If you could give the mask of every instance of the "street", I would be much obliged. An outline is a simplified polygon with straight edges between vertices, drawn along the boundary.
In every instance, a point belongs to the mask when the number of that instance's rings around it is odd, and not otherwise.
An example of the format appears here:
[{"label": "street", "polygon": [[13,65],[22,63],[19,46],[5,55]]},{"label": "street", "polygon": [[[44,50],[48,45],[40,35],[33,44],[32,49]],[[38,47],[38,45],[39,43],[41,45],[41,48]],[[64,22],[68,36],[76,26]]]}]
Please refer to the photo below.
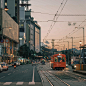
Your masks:
[{"label": "street", "polygon": [[[41,85],[40,85],[41,83],[41,80],[38,73],[37,74],[37,70],[36,66],[32,66],[31,64],[26,64],[28,65],[21,65],[15,68],[17,69],[14,69],[14,67],[9,67],[8,71],[4,71],[0,73],[0,86],[7,85],[13,86],[17,85],[21,85],[26,86],[32,84],[28,82],[32,82],[33,78],[34,77],[34,81],[36,86],[43,86]],[[33,74],[33,70],[34,68],[34,72]],[[39,85],[36,85],[38,84],[36,83],[40,84]],[[34,76],[32,75],[34,74]]]},{"label": "street", "polygon": [[77,74],[79,73],[74,73],[70,66],[67,68],[63,70],[52,70],[50,66],[50,63],[45,63],[47,64],[43,65],[41,63],[35,66],[32,66],[32,64],[22,65],[18,66],[15,70],[13,67],[9,67],[8,71],[4,71],[0,73],[0,86],[7,85],[14,86],[18,85],[27,86],[33,86],[31,85],[36,86],[86,86],[86,77],[85,75]]}]

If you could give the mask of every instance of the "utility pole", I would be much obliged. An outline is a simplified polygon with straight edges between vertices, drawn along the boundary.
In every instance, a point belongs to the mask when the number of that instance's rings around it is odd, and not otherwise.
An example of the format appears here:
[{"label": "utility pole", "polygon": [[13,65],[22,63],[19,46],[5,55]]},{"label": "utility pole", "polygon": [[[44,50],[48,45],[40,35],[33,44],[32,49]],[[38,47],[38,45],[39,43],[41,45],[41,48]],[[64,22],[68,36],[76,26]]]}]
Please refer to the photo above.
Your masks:
[{"label": "utility pole", "polygon": [[73,55],[73,37],[71,37],[72,39],[72,57]]},{"label": "utility pole", "polygon": [[62,41],[64,42],[68,42],[68,65],[69,63],[69,41]]}]

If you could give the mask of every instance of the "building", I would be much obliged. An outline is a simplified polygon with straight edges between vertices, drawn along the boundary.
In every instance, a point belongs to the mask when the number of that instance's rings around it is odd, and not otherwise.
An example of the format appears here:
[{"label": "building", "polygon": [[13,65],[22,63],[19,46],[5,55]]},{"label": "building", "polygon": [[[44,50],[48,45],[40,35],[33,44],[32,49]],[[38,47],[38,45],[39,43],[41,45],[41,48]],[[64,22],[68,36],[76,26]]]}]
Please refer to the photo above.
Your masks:
[{"label": "building", "polygon": [[19,0],[20,6],[20,7],[24,7],[25,9],[25,11],[29,11],[30,8],[28,7],[32,5],[28,2],[31,0]]},{"label": "building", "polygon": [[7,8],[8,9],[7,12],[16,22],[17,23],[19,24],[19,0],[2,0],[4,3],[4,8]]},{"label": "building", "polygon": [[19,46],[23,45],[25,42],[25,25],[26,27],[25,20],[25,11],[24,7],[20,7],[20,13],[19,11],[20,16],[19,21],[20,19],[19,28],[19,32],[20,36],[19,34],[20,43]]},{"label": "building", "polygon": [[4,0],[0,0],[0,8],[4,9]]},{"label": "building", "polygon": [[17,57],[17,51],[18,47],[17,46],[19,42],[19,28],[18,24],[14,21],[6,11],[1,8],[0,9],[0,48],[1,46],[0,50],[1,48],[0,53],[1,58],[2,56],[2,61],[7,62],[7,63],[11,61],[11,62],[15,60]]},{"label": "building", "polygon": [[41,50],[41,28],[37,23],[35,20],[35,36],[34,34],[35,38],[35,50],[36,52],[40,52]]}]

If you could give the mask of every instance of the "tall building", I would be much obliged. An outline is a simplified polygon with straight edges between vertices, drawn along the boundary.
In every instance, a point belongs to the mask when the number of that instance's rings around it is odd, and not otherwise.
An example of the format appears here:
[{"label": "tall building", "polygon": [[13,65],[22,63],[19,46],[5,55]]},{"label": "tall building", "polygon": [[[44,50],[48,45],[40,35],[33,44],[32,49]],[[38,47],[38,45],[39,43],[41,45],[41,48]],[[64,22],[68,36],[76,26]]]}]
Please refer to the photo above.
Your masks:
[{"label": "tall building", "polygon": [[25,11],[29,11],[30,8],[28,7],[32,5],[28,2],[31,0],[20,0],[19,2],[21,7],[24,7],[25,9]]},{"label": "tall building", "polygon": [[36,21],[35,23],[35,50],[36,52],[40,52],[41,48],[40,45],[41,47],[41,28],[37,23]]},{"label": "tall building", "polygon": [[[20,20],[20,27],[21,25],[20,30],[20,35],[22,31],[23,33],[21,34],[25,33],[25,41],[28,46],[29,46],[30,50],[37,51],[35,52],[40,52],[40,48],[41,44],[40,46],[41,40],[41,27],[37,24],[36,20],[35,22],[33,17],[31,17],[31,9],[28,7],[32,5],[28,2],[31,0],[20,0],[20,10],[21,10],[20,14],[21,12],[20,17],[21,15]],[[24,14],[23,9],[24,11],[25,9],[25,17]],[[23,43],[22,41],[21,45]]]},{"label": "tall building", "polygon": [[3,0],[4,2],[4,8],[8,8],[7,14],[8,13],[19,25],[19,0]]},{"label": "tall building", "polygon": [[19,26],[19,33],[20,33],[19,37],[20,41],[20,45],[19,46],[23,45],[25,42],[24,35],[25,37],[25,11],[24,7],[20,7],[20,12],[19,10],[20,14],[19,12],[20,16],[19,20],[20,18]]},{"label": "tall building", "polygon": [[0,58],[1,60],[0,61],[3,61],[7,63],[14,61],[16,58],[17,60],[17,52],[19,40],[19,24],[18,26],[19,18],[19,0],[0,0]]},{"label": "tall building", "polygon": [[0,0],[0,8],[4,9],[4,0]]}]

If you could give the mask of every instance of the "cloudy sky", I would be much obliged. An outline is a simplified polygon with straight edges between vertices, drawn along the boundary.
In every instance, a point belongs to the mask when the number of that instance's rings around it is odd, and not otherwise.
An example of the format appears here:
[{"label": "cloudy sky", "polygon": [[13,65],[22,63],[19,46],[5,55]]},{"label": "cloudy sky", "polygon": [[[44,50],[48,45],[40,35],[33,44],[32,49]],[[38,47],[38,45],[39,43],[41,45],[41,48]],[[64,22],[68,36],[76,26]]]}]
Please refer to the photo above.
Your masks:
[{"label": "cloudy sky", "polygon": [[[86,35],[86,29],[85,31],[86,24],[86,20],[85,22],[86,16],[86,0],[30,0],[31,6],[30,8],[32,9],[32,13],[31,14],[33,18],[34,16],[34,20],[38,21],[38,23],[41,27],[41,40],[42,42],[44,38],[44,42],[46,40],[50,42],[49,46],[50,45],[52,48],[51,43],[52,39],[55,39],[54,43],[56,44],[54,45],[61,45],[61,44],[65,45],[65,48],[68,48],[68,46],[67,42],[62,42],[65,41],[69,41],[69,48],[73,47],[72,46],[72,41],[71,37],[74,37],[73,42],[74,47],[77,47],[77,49],[80,49],[78,48],[80,46],[79,41],[81,40],[83,45],[83,28],[74,29],[76,28],[74,27],[84,27],[84,32]],[[61,42],[62,43],[57,43],[57,42]],[[62,40],[59,40],[60,39]],[[86,44],[86,41],[85,42]]]}]

